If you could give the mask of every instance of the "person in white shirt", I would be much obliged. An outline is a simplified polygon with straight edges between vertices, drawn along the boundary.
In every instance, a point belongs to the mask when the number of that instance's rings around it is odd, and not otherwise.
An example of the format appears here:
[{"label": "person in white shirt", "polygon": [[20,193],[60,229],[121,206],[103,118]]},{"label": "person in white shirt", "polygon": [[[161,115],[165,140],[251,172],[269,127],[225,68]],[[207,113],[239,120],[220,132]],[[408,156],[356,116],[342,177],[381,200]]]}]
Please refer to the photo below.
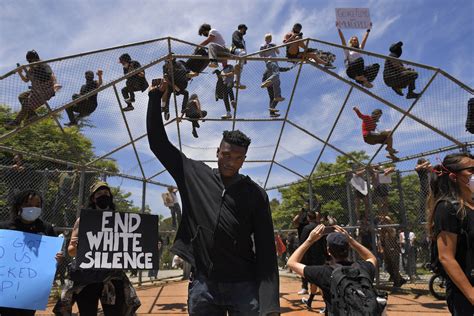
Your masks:
[{"label": "person in white shirt", "polygon": [[181,221],[181,209],[177,199],[176,192],[178,191],[177,188],[172,187],[168,187],[168,192],[163,193],[162,196],[163,201],[165,206],[169,208],[171,212],[172,220],[172,225],[175,230]]},{"label": "person in white shirt", "polygon": [[[226,44],[224,39],[220,33],[220,32],[215,29],[211,29],[211,25],[207,24],[202,24],[199,29],[198,34],[201,36],[205,36],[207,37],[203,42],[198,45],[201,46],[207,46],[208,48],[209,59],[210,59],[209,67],[214,68],[218,67],[217,57],[225,57],[230,55],[230,51],[226,48]],[[227,60],[222,60],[222,66],[225,67],[227,66]]]}]

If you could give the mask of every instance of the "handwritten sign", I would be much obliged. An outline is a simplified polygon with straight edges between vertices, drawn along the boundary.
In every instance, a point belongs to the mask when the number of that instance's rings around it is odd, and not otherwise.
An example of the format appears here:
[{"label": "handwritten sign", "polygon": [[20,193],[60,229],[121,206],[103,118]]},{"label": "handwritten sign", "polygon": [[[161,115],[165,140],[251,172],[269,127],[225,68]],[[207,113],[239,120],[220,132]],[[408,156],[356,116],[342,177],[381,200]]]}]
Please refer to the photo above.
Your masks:
[{"label": "handwritten sign", "polygon": [[79,229],[79,238],[76,268],[81,269],[132,269],[149,270],[158,269],[159,259],[157,251],[158,239],[158,216],[145,214],[119,212],[111,211],[103,211],[84,209],[81,213]]},{"label": "handwritten sign", "polygon": [[10,230],[6,230],[0,229],[0,306],[5,307],[38,310],[42,310],[46,309],[56,269],[56,263],[55,256],[61,249],[63,242],[62,238],[46,236]]},{"label": "handwritten sign", "polygon": [[367,29],[371,28],[371,23],[369,9],[367,8],[336,8],[336,20],[338,28],[345,29]]}]

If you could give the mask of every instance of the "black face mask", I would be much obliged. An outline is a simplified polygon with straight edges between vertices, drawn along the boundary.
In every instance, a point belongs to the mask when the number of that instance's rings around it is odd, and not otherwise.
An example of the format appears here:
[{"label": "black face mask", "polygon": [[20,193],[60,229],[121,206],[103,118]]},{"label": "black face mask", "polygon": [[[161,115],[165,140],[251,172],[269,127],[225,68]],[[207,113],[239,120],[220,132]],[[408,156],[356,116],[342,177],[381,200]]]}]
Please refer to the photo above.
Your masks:
[{"label": "black face mask", "polygon": [[98,208],[102,209],[106,209],[110,207],[112,203],[112,197],[107,195],[103,195],[97,198],[95,203]]}]

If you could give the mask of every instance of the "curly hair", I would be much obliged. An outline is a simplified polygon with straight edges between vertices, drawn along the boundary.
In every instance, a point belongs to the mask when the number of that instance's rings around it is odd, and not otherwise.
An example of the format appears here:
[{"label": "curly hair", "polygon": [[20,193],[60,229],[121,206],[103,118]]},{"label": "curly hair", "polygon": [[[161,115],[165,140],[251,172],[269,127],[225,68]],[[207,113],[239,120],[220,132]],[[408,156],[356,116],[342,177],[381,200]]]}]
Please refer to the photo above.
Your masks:
[{"label": "curly hair", "polygon": [[230,144],[242,147],[248,149],[249,146],[251,142],[251,139],[242,132],[239,130],[236,130],[232,131],[224,131],[223,134],[223,141]]}]

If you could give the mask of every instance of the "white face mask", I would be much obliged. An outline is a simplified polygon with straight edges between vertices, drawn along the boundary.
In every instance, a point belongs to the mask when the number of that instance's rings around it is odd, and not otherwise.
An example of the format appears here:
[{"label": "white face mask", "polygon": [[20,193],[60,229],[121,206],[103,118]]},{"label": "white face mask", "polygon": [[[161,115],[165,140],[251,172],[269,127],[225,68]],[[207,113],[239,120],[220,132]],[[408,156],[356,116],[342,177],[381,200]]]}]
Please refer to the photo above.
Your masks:
[{"label": "white face mask", "polygon": [[32,222],[39,218],[40,214],[41,216],[42,209],[37,207],[23,207],[20,215],[23,220],[27,221]]}]

